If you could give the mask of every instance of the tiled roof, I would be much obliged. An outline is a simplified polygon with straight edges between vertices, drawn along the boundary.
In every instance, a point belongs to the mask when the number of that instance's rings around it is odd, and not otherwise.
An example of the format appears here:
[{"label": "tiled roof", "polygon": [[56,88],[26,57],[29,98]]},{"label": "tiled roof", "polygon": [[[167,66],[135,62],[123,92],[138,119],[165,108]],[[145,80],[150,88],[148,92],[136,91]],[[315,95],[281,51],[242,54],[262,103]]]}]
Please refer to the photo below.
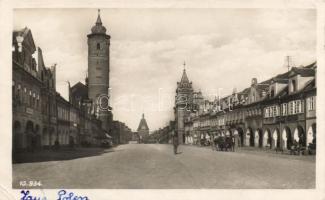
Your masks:
[{"label": "tiled roof", "polygon": [[315,62],[309,65],[305,66],[305,68],[310,68],[314,69],[317,68],[317,62]]},{"label": "tiled roof", "polygon": [[316,84],[315,79],[314,77],[313,79],[308,81],[303,89],[302,88],[303,91],[308,90],[314,88],[315,88]]},{"label": "tiled roof", "polygon": [[274,79],[273,77],[272,81],[279,83],[282,83],[287,84],[289,81],[289,79],[283,79],[275,77]]},{"label": "tiled roof", "polygon": [[81,88],[88,89],[88,87],[84,84],[79,81],[79,82],[72,86],[71,88]]},{"label": "tiled roof", "polygon": [[77,83],[71,87],[72,96],[79,96],[83,98],[83,99],[87,99],[88,97],[88,87],[84,84],[80,82]]},{"label": "tiled roof", "polygon": [[277,97],[282,97],[288,94],[289,86],[288,85],[285,87],[279,92],[278,93],[276,96]]},{"label": "tiled roof", "polygon": [[312,68],[301,67],[297,68],[296,67],[292,68],[292,71],[304,77],[314,76],[315,74],[315,70]]}]

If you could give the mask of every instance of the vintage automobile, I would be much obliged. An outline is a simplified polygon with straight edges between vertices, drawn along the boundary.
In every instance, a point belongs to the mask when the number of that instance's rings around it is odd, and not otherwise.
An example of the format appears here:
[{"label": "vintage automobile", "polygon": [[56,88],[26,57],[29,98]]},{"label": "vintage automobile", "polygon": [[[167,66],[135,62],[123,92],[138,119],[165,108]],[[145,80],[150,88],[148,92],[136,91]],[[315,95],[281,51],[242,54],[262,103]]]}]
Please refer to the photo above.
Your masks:
[{"label": "vintage automobile", "polygon": [[210,141],[206,139],[200,139],[200,145],[203,146],[209,146],[210,145]]},{"label": "vintage automobile", "polygon": [[101,147],[105,148],[109,148],[113,147],[113,142],[110,140],[103,140],[101,144]]},{"label": "vintage automobile", "polygon": [[232,137],[228,136],[227,137],[221,136],[214,138],[214,144],[217,151],[230,151],[228,150],[234,151],[234,146],[233,142]]}]

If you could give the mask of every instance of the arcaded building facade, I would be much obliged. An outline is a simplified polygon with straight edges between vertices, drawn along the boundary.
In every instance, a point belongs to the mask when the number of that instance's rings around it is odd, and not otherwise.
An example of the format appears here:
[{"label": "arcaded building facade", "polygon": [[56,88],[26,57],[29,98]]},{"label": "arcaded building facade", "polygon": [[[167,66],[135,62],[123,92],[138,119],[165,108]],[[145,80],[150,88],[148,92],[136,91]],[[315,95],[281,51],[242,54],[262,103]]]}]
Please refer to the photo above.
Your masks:
[{"label": "arcaded building facade", "polygon": [[[246,88],[240,92],[235,91],[231,94],[221,98],[217,98],[213,101],[205,100],[198,101],[198,109],[186,114],[185,110],[180,112],[186,118],[177,116],[178,123],[177,130],[182,132],[184,126],[186,139],[184,143],[191,144],[202,144],[201,141],[210,140],[217,136],[234,136],[236,147],[247,146],[258,148],[279,149],[286,150],[290,149],[294,142],[307,149],[310,144],[316,145],[316,99],[317,65],[314,63],[307,66],[296,67],[292,67],[290,71],[275,76],[265,81],[260,82],[255,78],[252,79],[250,87]],[[192,101],[183,103],[190,105]],[[176,108],[181,104],[176,104]]]}]

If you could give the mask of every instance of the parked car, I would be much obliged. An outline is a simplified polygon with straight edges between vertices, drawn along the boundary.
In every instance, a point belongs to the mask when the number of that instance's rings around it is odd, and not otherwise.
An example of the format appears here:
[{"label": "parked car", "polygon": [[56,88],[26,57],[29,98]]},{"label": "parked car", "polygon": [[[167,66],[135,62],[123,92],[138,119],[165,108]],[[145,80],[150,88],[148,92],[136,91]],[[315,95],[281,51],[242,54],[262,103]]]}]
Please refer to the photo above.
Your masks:
[{"label": "parked car", "polygon": [[104,140],[103,142],[102,140],[101,146],[105,148],[110,148],[114,145],[113,144],[111,140]]}]

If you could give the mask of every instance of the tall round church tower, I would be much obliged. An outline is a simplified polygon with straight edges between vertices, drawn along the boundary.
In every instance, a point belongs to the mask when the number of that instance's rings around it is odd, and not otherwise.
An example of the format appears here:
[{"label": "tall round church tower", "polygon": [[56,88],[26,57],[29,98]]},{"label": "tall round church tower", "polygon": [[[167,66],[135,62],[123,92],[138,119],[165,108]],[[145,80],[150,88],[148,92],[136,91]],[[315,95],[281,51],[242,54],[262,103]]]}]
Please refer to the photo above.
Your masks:
[{"label": "tall round church tower", "polygon": [[99,118],[102,122],[102,126],[105,130],[109,130],[109,122],[111,117],[111,113],[109,107],[108,89],[109,87],[109,67],[110,49],[109,51],[110,43],[110,36],[106,34],[106,28],[102,24],[100,14],[100,10],[98,10],[98,15],[97,20],[95,24],[91,29],[91,33],[87,35],[88,39],[88,97],[93,101],[94,109]]}]

